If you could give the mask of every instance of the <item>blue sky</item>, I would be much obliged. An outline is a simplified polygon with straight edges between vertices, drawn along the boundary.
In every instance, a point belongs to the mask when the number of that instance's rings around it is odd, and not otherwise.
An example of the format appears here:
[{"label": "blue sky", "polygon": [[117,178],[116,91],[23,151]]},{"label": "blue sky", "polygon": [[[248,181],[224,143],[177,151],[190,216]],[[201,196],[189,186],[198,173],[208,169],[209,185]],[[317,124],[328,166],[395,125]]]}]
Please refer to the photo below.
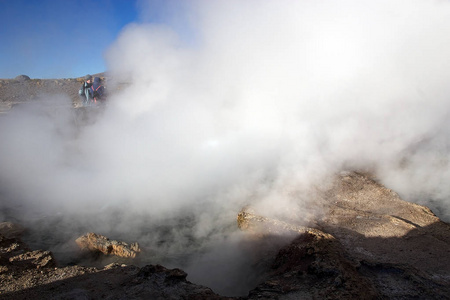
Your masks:
[{"label": "blue sky", "polygon": [[103,55],[108,48],[116,39],[121,30],[128,24],[145,22],[164,23],[173,10],[179,9],[180,3],[176,0],[169,1],[159,0],[23,0],[0,0],[0,78],[12,78],[22,74],[35,78],[73,78],[105,71],[106,67]]}]

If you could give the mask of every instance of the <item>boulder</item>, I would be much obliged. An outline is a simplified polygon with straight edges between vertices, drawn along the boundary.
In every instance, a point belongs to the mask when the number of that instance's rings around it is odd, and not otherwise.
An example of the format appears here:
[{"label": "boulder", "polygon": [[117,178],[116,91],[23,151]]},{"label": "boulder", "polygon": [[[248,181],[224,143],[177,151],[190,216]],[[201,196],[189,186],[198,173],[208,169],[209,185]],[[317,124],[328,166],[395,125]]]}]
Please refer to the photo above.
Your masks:
[{"label": "boulder", "polygon": [[25,75],[20,75],[16,77],[15,76],[15,80],[20,81],[20,82],[27,81],[31,80],[29,76]]},{"label": "boulder", "polygon": [[75,241],[82,250],[94,251],[100,252],[106,255],[113,255],[121,257],[130,258],[134,258],[141,250],[139,247],[138,243],[133,243],[130,245],[124,242],[112,240],[102,235],[97,234],[93,233],[88,233],[80,237]]}]

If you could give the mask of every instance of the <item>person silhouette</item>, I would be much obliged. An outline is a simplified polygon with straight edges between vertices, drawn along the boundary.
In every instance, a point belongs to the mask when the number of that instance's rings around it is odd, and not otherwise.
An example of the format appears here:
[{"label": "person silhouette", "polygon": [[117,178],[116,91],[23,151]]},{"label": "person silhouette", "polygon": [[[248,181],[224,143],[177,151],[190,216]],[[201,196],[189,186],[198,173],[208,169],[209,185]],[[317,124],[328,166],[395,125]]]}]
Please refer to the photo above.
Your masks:
[{"label": "person silhouette", "polygon": [[88,75],[85,76],[85,80],[82,86],[79,91],[79,94],[82,99],[83,97],[83,105],[84,107],[89,106],[91,105],[93,96],[91,88],[93,84],[92,77],[92,76],[88,74]]}]

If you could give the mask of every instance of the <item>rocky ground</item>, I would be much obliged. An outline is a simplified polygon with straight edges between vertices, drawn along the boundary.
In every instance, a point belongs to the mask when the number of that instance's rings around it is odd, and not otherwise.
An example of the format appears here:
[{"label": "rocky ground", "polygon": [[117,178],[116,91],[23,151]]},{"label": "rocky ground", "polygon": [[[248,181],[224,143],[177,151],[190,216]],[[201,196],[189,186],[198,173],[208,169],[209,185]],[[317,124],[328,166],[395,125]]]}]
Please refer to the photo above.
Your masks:
[{"label": "rocky ground", "polygon": [[[323,194],[322,203],[328,207],[327,213],[317,221],[316,228],[293,228],[284,224],[280,227],[290,231],[297,230],[299,236],[278,252],[270,270],[273,275],[269,281],[269,285],[274,291],[263,294],[268,298],[272,297],[277,290],[281,295],[285,293],[307,299],[450,299],[450,264],[444,258],[450,255],[450,225],[443,222],[426,207],[404,201],[394,192],[379,184],[367,175],[350,172],[342,174],[336,178],[334,186]],[[264,286],[268,286],[266,282],[252,291],[250,295]],[[245,216],[243,223],[254,219]],[[278,299],[290,299],[284,295]],[[257,224],[268,223],[264,222],[252,222]]]},{"label": "rocky ground", "polygon": [[[95,267],[75,264],[61,265],[48,249],[32,249],[23,242],[22,234],[27,229],[6,219],[0,221],[0,299],[271,299],[450,299],[450,225],[442,221],[427,207],[404,201],[393,191],[381,185],[371,175],[354,172],[343,172],[336,175],[331,187],[318,191],[313,203],[324,213],[315,215],[310,227],[299,226],[295,216],[288,220],[275,220],[262,215],[250,208],[244,208],[237,217],[237,226],[248,235],[247,248],[252,252],[258,283],[248,291],[248,296],[231,298],[219,295],[209,288],[188,282],[186,273],[180,269],[169,269],[159,265],[134,266],[132,260],[126,264],[115,263],[100,267]],[[39,99],[53,93],[68,94],[69,104],[78,107],[78,91],[83,78],[48,80],[19,78],[0,81],[0,113],[7,113],[16,105]]]},{"label": "rocky ground", "polygon": [[[81,102],[78,92],[81,86],[84,81],[84,77],[59,79],[32,79],[25,75],[20,75],[13,79],[0,79],[0,114],[7,112],[16,105],[31,103],[39,100],[44,102],[54,95],[64,95],[68,101],[60,104],[63,105],[72,105],[76,107],[80,106]],[[104,85],[108,87],[113,85],[108,84],[108,78],[105,77],[105,73],[100,73],[91,75],[102,78]]]},{"label": "rocky ground", "polygon": [[113,299],[449,299],[450,291],[450,255],[450,225],[442,221],[426,207],[404,201],[394,192],[379,184],[367,175],[351,172],[337,176],[333,187],[321,194],[315,203],[328,207],[327,213],[317,219],[314,228],[302,227],[290,222],[266,218],[247,208],[237,215],[237,225],[250,236],[248,248],[253,249],[255,264],[260,264],[260,283],[249,292],[247,297],[233,298],[220,296],[210,289],[187,281],[185,272],[179,269],[170,269],[157,265],[148,265],[140,268],[132,265],[111,264],[101,268],[88,267],[76,265],[58,267],[52,254],[45,250],[30,249],[20,241],[21,226],[3,222],[0,228],[0,299],[96,299],[100,298]]},{"label": "rocky ground", "polygon": [[[79,103],[78,91],[83,83],[83,78],[61,79],[31,79],[26,76],[19,76],[14,79],[0,79],[0,113],[6,112],[16,105],[47,98],[52,95],[67,95],[75,105]],[[65,104],[71,104],[70,103],[63,103]]]}]

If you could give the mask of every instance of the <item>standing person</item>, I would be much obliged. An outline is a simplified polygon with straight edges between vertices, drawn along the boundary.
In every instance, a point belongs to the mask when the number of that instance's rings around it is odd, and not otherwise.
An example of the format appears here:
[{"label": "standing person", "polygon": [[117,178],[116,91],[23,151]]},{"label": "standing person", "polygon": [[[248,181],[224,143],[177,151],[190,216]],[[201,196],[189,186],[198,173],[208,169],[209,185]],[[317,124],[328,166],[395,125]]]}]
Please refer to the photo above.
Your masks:
[{"label": "standing person", "polygon": [[79,91],[79,95],[83,98],[83,106],[89,106],[91,103],[92,94],[92,90],[90,89],[93,84],[91,75],[86,75],[85,77],[85,81]]},{"label": "standing person", "polygon": [[101,78],[97,77],[94,77],[93,84],[90,89],[91,89],[91,93],[93,100],[95,104],[99,104],[99,103],[103,102],[105,94],[105,89],[103,85],[102,86]]}]

